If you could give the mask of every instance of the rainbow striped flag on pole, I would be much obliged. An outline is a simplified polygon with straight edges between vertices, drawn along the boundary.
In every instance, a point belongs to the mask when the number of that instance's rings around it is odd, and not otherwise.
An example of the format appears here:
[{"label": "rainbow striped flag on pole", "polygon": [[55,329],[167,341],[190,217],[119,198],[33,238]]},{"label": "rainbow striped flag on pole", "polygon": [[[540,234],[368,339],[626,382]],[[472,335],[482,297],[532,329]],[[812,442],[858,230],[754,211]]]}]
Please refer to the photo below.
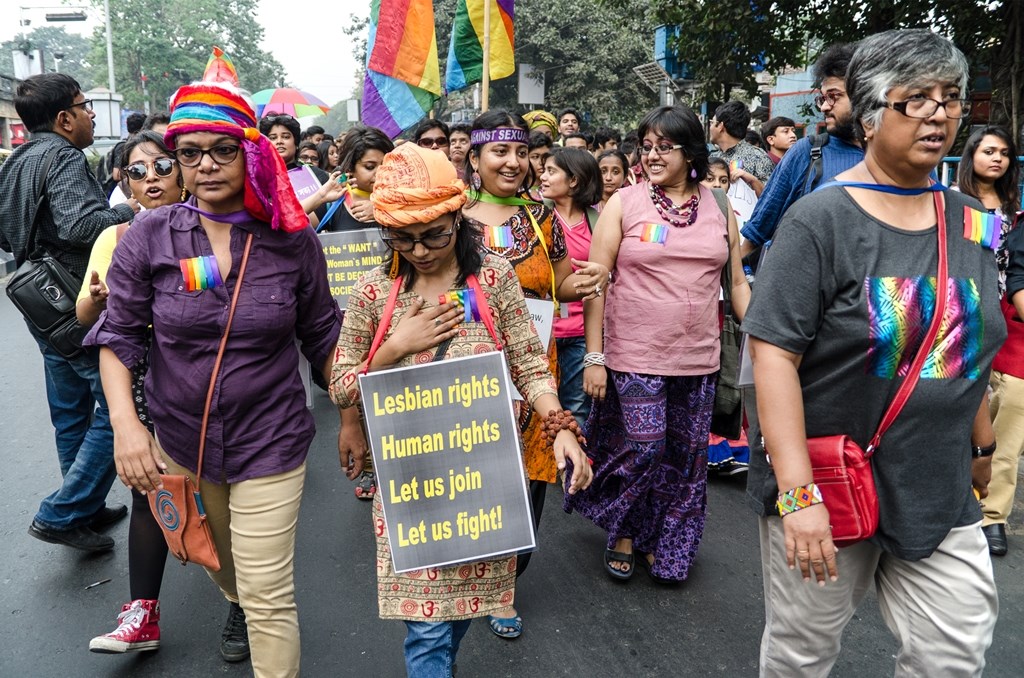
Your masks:
[{"label": "rainbow striped flag on pole", "polygon": [[512,75],[515,71],[513,18],[514,14],[514,0],[458,0],[449,49],[446,74],[446,92],[455,92],[483,79],[484,11],[484,3],[489,2],[491,6],[489,78],[495,80]]},{"label": "rainbow striped flag on pole", "polygon": [[393,139],[425,117],[441,93],[440,79],[433,10],[430,0],[373,0],[371,7],[363,101],[363,123],[380,128]]}]

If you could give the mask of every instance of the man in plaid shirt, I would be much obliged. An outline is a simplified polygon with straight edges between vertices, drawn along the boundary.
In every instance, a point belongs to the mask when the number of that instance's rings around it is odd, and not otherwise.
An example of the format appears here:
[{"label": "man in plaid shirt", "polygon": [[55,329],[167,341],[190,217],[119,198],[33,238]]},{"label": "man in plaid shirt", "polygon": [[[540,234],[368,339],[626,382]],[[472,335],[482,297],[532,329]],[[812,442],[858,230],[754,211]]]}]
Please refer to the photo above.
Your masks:
[{"label": "man in plaid shirt", "polygon": [[[33,136],[30,142],[16,150],[0,169],[0,247],[14,254],[19,266],[31,253],[26,250],[39,183],[47,157],[52,154],[44,189],[46,196],[37,215],[36,249],[49,253],[80,279],[85,279],[90,251],[97,237],[106,227],[131,220],[140,208],[134,199],[111,209],[81,150],[93,144],[94,115],[77,82],[66,74],[48,73],[31,77],[18,85],[14,108]],[[96,531],[126,516],[126,506],[107,507],[104,501],[116,475],[113,458],[113,437],[106,403],[101,388],[97,351],[87,350],[72,360],[61,357],[47,340],[30,328],[43,356],[48,401],[63,481],[61,487],[43,500],[28,533],[39,539],[89,551],[110,550],[115,541]]]}]

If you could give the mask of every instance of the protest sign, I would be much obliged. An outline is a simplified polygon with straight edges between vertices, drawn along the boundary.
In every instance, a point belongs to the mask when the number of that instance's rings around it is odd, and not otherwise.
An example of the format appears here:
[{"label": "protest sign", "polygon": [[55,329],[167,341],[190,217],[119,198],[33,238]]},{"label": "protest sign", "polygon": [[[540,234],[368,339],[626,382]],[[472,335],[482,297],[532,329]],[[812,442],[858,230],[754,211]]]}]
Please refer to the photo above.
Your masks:
[{"label": "protest sign", "polygon": [[302,165],[288,171],[288,176],[296,195],[300,202],[306,198],[312,196],[321,188],[321,184],[314,173],[306,165]]},{"label": "protest sign", "polygon": [[751,218],[758,199],[756,192],[747,185],[745,181],[738,180],[731,183],[730,187],[727,193],[731,205],[736,215],[738,228],[741,228]]},{"label": "protest sign", "polygon": [[[526,304],[536,331],[546,353],[550,343],[552,331],[554,308],[554,302],[547,300],[543,300],[526,298]],[[567,308],[568,304],[563,304],[561,308]]]},{"label": "protest sign", "polygon": [[326,260],[331,293],[342,310],[346,309],[348,300],[355,284],[362,275],[380,265],[386,256],[390,256],[390,251],[380,238],[377,228],[369,228],[350,231],[324,233],[319,235]]},{"label": "protest sign", "polygon": [[535,538],[516,421],[510,395],[512,388],[503,351],[361,375],[359,381],[365,419],[395,570],[399,572],[487,559],[535,547]]}]

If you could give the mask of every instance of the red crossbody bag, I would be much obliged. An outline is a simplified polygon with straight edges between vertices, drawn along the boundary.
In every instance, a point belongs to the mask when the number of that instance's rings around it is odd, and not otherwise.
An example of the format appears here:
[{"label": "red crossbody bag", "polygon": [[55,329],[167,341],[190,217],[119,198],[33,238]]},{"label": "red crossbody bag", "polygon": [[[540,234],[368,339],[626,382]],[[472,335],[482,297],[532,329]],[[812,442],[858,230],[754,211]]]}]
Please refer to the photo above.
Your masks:
[{"label": "red crossbody bag", "polygon": [[833,542],[839,547],[851,545],[871,537],[877,529],[879,517],[878,498],[870,459],[877,450],[883,436],[897,418],[917,384],[924,364],[937,336],[947,304],[948,272],[947,237],[944,204],[940,191],[934,194],[938,226],[938,267],[935,309],[929,328],[914,358],[907,375],[885,413],[867,448],[863,450],[848,434],[808,438],[807,445],[814,480],[829,512]]}]

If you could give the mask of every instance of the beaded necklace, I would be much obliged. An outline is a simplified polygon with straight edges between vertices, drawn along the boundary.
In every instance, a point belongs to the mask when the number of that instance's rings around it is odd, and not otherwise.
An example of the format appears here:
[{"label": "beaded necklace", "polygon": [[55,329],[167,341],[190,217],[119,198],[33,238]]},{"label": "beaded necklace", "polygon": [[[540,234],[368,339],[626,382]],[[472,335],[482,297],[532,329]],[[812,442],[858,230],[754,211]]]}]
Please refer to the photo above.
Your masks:
[{"label": "beaded necklace", "polygon": [[697,218],[700,192],[699,187],[692,197],[681,205],[675,205],[668,197],[662,187],[652,183],[648,183],[650,197],[660,216],[673,226],[681,228],[692,225]]}]

